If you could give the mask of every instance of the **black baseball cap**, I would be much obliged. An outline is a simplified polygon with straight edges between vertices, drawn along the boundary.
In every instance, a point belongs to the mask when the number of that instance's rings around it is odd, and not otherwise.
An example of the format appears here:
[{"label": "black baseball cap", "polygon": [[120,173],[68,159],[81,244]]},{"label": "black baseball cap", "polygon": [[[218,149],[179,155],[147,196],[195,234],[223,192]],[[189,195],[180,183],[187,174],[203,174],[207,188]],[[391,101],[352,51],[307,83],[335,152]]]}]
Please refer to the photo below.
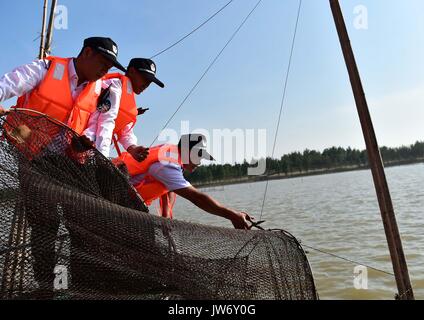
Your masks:
[{"label": "black baseball cap", "polygon": [[83,43],[84,48],[89,47],[95,50],[111,61],[115,67],[124,72],[127,70],[117,61],[118,51],[118,47],[116,43],[112,39],[104,37],[91,37],[84,40],[84,45]]},{"label": "black baseball cap", "polygon": [[148,79],[157,84],[159,87],[164,88],[165,85],[158,79],[156,77],[156,69],[157,71],[156,65],[152,60],[144,58],[133,58],[129,63],[128,68],[133,67],[140,72]]},{"label": "black baseball cap", "polygon": [[189,134],[181,135],[178,147],[179,145],[183,160],[185,155],[187,157],[187,146],[190,156],[193,156],[192,151],[198,151],[194,155],[201,159],[205,159],[211,161],[216,160],[207,152],[206,147],[206,137],[202,134],[193,133]]}]

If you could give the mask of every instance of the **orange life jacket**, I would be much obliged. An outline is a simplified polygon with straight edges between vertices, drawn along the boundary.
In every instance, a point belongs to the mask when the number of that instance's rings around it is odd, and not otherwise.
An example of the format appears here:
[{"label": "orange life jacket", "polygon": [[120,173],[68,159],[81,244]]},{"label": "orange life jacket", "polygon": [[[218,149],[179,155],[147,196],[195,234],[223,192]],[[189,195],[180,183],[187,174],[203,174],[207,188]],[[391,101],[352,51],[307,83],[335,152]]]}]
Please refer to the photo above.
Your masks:
[{"label": "orange life jacket", "polygon": [[[17,105],[11,108],[22,108],[34,110],[45,114],[67,125],[79,134],[83,132],[87,126],[90,115],[96,109],[97,101],[101,91],[101,80],[94,82],[89,82],[74,102],[70,88],[69,71],[69,64],[72,58],[61,58],[52,56],[45,59],[51,61],[49,68],[44,78],[37,87],[30,92],[18,98]],[[11,142],[15,146],[30,159],[37,155],[46,147],[47,147],[60,131],[59,127],[50,127],[48,132],[46,128],[37,125],[37,118],[24,118],[14,112],[7,115],[7,120],[10,125],[6,125],[5,130]],[[18,126],[28,126],[31,130],[30,135],[23,141],[16,140],[13,133]]]},{"label": "orange life jacket", "polygon": [[70,88],[69,72],[68,67],[72,58],[51,57],[45,58],[51,62],[45,77],[37,87],[28,94],[19,98],[16,107],[19,108],[25,108],[35,110],[43,113],[66,124],[80,135],[86,129],[90,115],[96,110],[97,101],[100,94],[101,86],[101,80],[94,82],[89,82],[74,102]]},{"label": "orange life jacket", "polygon": [[130,122],[134,126],[136,122],[137,118],[138,112],[136,104],[135,95],[133,91],[131,82],[129,78],[119,73],[113,73],[105,76],[103,79],[112,79],[116,78],[121,80],[122,86],[122,92],[119,109],[117,117],[115,121],[115,126],[114,130],[113,135],[118,135],[118,141],[122,133],[122,131]]},{"label": "orange life jacket", "polygon": [[[154,163],[161,162],[174,163],[182,166],[182,162],[176,145],[165,144],[150,148],[148,157],[144,161],[140,162],[136,161],[129,153],[122,153],[119,159],[123,161],[126,165],[130,175],[133,176],[143,174],[145,174],[143,181],[137,185],[134,186],[148,206],[155,200],[159,199],[169,191],[164,184],[157,180],[148,173],[149,169]],[[172,209],[173,203],[168,203],[172,218]]]}]

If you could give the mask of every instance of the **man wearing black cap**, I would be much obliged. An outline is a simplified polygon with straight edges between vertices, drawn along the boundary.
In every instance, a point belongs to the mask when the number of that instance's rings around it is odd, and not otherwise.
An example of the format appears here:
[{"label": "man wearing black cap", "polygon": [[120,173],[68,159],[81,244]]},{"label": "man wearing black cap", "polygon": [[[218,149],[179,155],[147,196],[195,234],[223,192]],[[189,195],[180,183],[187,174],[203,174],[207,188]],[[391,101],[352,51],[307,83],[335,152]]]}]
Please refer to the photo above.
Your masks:
[{"label": "man wearing black cap", "polygon": [[[102,86],[101,78],[105,75],[112,66],[125,70],[117,60],[118,51],[116,43],[109,38],[93,37],[85,40],[80,54],[75,58],[48,57],[17,68],[0,78],[0,102],[13,97],[19,97],[16,107],[30,109],[41,112],[66,124],[80,134],[85,130],[91,113],[95,111]],[[34,275],[42,291],[52,292],[54,276],[53,269],[55,265],[55,241],[59,225],[56,205],[41,212],[38,206],[30,201],[25,201],[25,210],[31,229],[31,250],[33,257]],[[22,189],[22,193],[31,194],[30,190]],[[0,114],[5,111],[0,107]],[[55,132],[55,138],[59,135]]]},{"label": "man wearing black cap", "polygon": [[136,108],[136,96],[142,93],[152,82],[164,89],[164,85],[156,76],[156,65],[152,60],[143,58],[135,58],[130,61],[125,75],[118,73],[109,74],[104,77],[103,86],[107,88],[103,93],[98,105],[97,111],[92,115],[87,129],[84,133],[90,140],[94,141],[98,150],[108,157],[110,152],[110,146],[113,139],[116,147],[118,142],[138,161],[142,161],[147,155],[148,149],[141,146],[137,146],[137,138],[133,132],[138,115],[143,113],[145,110]]},{"label": "man wearing black cap", "polygon": [[118,48],[116,43],[111,38],[97,37],[92,37],[84,40],[83,48],[75,62],[77,71],[78,74],[78,68],[81,67],[81,76],[85,76],[88,81],[93,81],[101,78],[107,73],[112,66],[117,68],[120,70],[125,72],[125,68],[117,61],[118,53]]},{"label": "man wearing black cap", "polygon": [[83,48],[77,58],[61,58],[52,56],[45,59],[38,60],[18,68],[0,78],[0,102],[15,97],[19,97],[16,107],[36,110],[46,114],[68,125],[80,135],[87,125],[90,114],[95,111],[102,84],[100,80],[112,66],[126,70],[117,60],[118,50],[115,42],[109,38],[93,37],[84,40]]},{"label": "man wearing black cap", "polygon": [[143,162],[139,163],[126,153],[122,154],[115,162],[118,166],[124,163],[131,175],[130,180],[148,206],[154,200],[159,199],[161,206],[161,213],[163,217],[172,218],[172,208],[174,204],[176,194],[190,201],[198,207],[209,213],[223,217],[231,221],[234,227],[240,229],[249,229],[249,223],[254,219],[244,212],[239,212],[224,206],[211,197],[201,192],[194,187],[184,178],[183,173],[184,170],[192,172],[201,164],[201,160],[204,159],[211,161],[215,159],[206,151],[206,139],[204,135],[200,134],[188,134],[181,137],[178,145],[172,145],[168,144],[156,146],[151,148],[148,156]]}]

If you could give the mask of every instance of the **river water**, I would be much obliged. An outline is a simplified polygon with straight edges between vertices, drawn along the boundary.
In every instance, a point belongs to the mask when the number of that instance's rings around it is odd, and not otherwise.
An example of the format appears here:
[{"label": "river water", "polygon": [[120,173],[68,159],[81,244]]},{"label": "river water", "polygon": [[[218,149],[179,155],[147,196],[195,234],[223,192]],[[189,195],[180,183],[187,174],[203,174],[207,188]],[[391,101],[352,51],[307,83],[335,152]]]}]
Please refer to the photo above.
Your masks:
[{"label": "river water", "polygon": [[[270,181],[262,218],[266,221],[264,228],[282,228],[295,235],[305,245],[359,262],[352,263],[306,248],[318,291],[321,299],[393,299],[396,292],[395,276],[370,269],[363,270],[360,276],[354,277],[358,272],[357,265],[366,264],[393,273],[371,173],[367,170],[324,175]],[[416,299],[424,299],[424,164],[386,168],[386,172],[415,295]],[[202,189],[222,203],[235,209],[247,211],[259,219],[265,186],[265,182]],[[175,219],[219,226],[231,226],[228,221],[201,211],[184,199],[178,198],[174,212]]]}]

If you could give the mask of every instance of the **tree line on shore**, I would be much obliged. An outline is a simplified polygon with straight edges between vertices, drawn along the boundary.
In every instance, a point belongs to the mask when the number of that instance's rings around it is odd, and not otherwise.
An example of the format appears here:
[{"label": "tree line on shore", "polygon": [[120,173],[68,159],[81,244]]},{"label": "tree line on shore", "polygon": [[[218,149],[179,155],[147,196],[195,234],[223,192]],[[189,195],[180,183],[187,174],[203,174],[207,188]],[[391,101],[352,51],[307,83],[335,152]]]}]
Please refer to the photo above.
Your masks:
[{"label": "tree line on shore", "polygon": [[[326,149],[321,152],[307,149],[302,152],[295,152],[282,156],[280,159],[266,158],[266,175],[282,174],[287,175],[298,173],[302,174],[317,170],[328,170],[352,166],[353,167],[368,166],[368,159],[366,150],[360,150],[349,148],[345,149],[341,147],[332,147]],[[248,169],[250,165],[246,160],[242,163],[218,165],[214,164],[199,167],[192,173],[185,176],[192,183],[209,183],[219,181],[223,181],[247,177]],[[420,159],[424,159],[424,142],[417,141],[415,144],[396,148],[382,147],[380,149],[383,160],[386,163],[409,161]]]}]

